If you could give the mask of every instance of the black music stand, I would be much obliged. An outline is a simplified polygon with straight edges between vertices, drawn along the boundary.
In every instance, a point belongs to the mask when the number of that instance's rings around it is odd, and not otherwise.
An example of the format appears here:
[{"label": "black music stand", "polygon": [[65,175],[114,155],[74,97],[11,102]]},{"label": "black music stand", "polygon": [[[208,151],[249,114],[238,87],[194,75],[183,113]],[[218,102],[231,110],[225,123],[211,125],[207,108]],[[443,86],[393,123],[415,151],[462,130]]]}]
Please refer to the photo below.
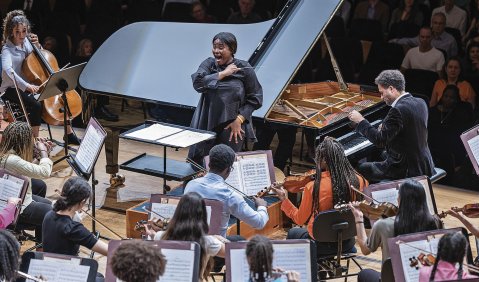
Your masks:
[{"label": "black music stand", "polygon": [[77,86],[79,77],[86,63],[82,63],[71,67],[60,70],[52,74],[47,81],[41,93],[37,100],[42,101],[45,99],[61,94],[64,106],[60,111],[63,112],[64,120],[64,147],[65,155],[61,158],[54,163],[57,163],[64,159],[68,158],[68,149],[67,126],[71,125],[70,119],[68,118],[71,114],[66,96],[66,92],[75,89]]}]

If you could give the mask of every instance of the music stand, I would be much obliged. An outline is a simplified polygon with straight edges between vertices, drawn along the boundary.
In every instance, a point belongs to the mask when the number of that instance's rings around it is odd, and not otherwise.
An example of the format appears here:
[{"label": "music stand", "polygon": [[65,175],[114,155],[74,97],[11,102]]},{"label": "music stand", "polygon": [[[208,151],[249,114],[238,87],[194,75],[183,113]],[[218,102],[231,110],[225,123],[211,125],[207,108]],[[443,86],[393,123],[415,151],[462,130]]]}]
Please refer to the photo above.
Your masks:
[{"label": "music stand", "polygon": [[64,147],[65,155],[54,163],[57,163],[68,157],[68,149],[67,126],[71,125],[70,119],[67,117],[71,116],[66,95],[66,92],[75,89],[77,86],[79,77],[86,63],[82,63],[71,67],[60,70],[52,74],[47,81],[41,93],[37,100],[42,101],[48,98],[61,94],[61,99],[62,97],[64,108],[59,110],[63,112],[64,122]]}]

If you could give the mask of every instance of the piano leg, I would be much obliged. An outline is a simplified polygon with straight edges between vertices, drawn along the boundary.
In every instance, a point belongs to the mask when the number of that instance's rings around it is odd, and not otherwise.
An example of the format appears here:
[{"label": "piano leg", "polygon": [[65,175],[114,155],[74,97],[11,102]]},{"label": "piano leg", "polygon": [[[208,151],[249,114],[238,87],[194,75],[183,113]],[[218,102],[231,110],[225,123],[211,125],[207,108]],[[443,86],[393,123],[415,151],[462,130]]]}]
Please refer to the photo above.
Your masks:
[{"label": "piano leg", "polygon": [[119,135],[120,131],[119,129],[105,128],[107,132],[107,136],[105,142],[106,167],[106,173],[110,174],[110,183],[111,187],[115,187],[121,185],[125,182],[125,178],[122,174],[118,174],[119,170],[118,160],[119,144]]}]

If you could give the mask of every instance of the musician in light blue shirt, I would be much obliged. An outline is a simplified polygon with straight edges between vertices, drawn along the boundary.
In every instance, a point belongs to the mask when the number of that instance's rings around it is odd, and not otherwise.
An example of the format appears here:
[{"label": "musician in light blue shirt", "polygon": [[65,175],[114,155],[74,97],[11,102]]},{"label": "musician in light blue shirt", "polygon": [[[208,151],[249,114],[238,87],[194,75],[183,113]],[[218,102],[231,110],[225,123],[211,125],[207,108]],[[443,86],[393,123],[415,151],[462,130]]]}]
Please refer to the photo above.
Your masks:
[{"label": "musician in light blue shirt", "polygon": [[269,219],[266,206],[266,201],[260,198],[253,198],[257,207],[257,211],[250,207],[242,196],[225,183],[225,180],[229,175],[233,168],[233,164],[236,158],[235,153],[231,148],[223,144],[220,144],[213,147],[209,153],[209,172],[203,177],[190,181],[185,188],[185,193],[194,192],[200,194],[203,198],[217,200],[223,202],[223,209],[221,221],[220,235],[226,238],[226,233],[230,216],[230,214],[243,221],[256,229],[263,229]]}]

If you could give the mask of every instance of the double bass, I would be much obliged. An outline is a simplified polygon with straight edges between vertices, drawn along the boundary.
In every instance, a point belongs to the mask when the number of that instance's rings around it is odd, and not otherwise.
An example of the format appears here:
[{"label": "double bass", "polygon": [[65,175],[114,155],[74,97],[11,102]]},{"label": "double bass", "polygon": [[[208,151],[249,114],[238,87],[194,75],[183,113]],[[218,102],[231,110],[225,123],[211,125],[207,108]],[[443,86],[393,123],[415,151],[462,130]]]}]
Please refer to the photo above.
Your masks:
[{"label": "double bass", "polygon": [[[36,45],[31,43],[29,37],[25,38],[29,41],[33,48],[33,52],[28,55],[25,59],[22,66],[22,71],[25,77],[30,83],[41,86],[39,91],[42,91],[44,82],[47,81],[52,74],[59,70],[58,62],[53,54],[47,50],[43,49],[38,49]],[[65,107],[61,94],[48,98],[43,101],[42,119],[47,123],[51,125],[63,125],[64,116],[63,111]],[[74,90],[66,91],[66,96],[68,107],[69,118],[71,119],[79,115],[82,111],[82,103],[80,95]]]}]

